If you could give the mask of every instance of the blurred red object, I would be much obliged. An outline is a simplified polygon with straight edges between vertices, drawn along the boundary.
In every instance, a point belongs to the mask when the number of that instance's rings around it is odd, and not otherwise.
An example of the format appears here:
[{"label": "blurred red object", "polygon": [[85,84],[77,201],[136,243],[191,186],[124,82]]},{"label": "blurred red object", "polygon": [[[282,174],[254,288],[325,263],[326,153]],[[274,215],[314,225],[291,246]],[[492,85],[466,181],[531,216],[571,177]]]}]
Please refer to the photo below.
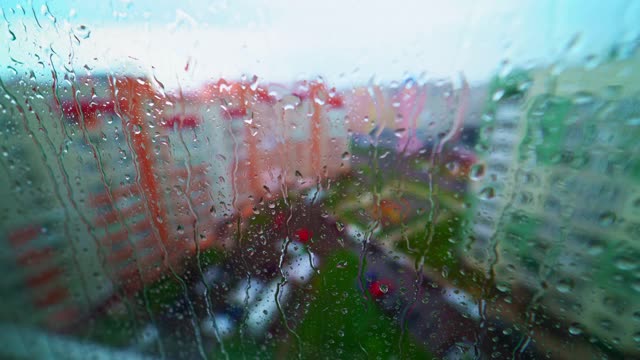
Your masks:
[{"label": "blurred red object", "polygon": [[300,242],[305,243],[306,243],[312,238],[313,234],[309,229],[305,228],[301,228],[296,231],[296,235]]},{"label": "blurred red object", "polygon": [[393,289],[391,281],[384,279],[376,281],[371,283],[368,289],[374,299],[378,299],[383,297],[393,291]]}]

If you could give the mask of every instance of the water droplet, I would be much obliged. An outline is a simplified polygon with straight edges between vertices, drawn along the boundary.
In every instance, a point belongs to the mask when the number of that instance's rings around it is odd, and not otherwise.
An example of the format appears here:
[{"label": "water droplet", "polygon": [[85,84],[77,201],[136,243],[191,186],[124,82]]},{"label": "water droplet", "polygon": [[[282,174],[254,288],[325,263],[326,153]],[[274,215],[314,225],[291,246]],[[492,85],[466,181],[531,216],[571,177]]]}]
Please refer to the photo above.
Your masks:
[{"label": "water droplet", "polygon": [[577,105],[586,105],[592,103],[594,100],[594,96],[590,93],[581,91],[576,93],[575,93],[573,97],[573,103]]},{"label": "water droplet", "polygon": [[573,281],[570,279],[562,279],[556,284],[556,288],[559,292],[564,293],[568,293],[572,291],[574,286]]},{"label": "water droplet", "polygon": [[501,100],[505,93],[504,89],[499,89],[492,95],[492,99],[495,103],[496,102],[500,100]]},{"label": "water droplet", "polygon": [[450,161],[452,162],[448,162],[445,166],[450,173],[454,174],[454,175],[458,173],[460,166],[457,161]]},{"label": "water droplet", "polygon": [[621,256],[616,259],[615,259],[614,263],[616,268],[623,271],[630,271],[636,268],[637,266],[635,259],[629,257],[623,256]]},{"label": "water droplet", "polygon": [[8,30],[9,34],[11,38],[10,39],[11,41],[15,41],[17,38],[14,32],[9,29]]},{"label": "water droplet", "polygon": [[184,234],[184,227],[182,225],[178,225],[177,229],[176,229],[179,235],[180,234]]},{"label": "water droplet", "polygon": [[616,215],[614,212],[610,211],[606,211],[606,212],[601,213],[599,217],[599,222],[601,226],[606,227],[610,226],[614,224],[616,220]]},{"label": "water droplet", "polygon": [[136,124],[136,125],[133,126],[133,128],[134,134],[138,135],[142,132],[142,128],[141,126]]},{"label": "water droplet", "polygon": [[576,48],[578,44],[579,44],[582,37],[582,34],[580,33],[576,33],[569,41],[567,44],[566,49],[567,52],[572,50],[572,49]]},{"label": "water droplet", "polygon": [[485,165],[483,164],[474,164],[470,170],[469,175],[470,180],[474,181],[478,181],[482,179],[484,177],[485,173]]},{"label": "water droplet", "polygon": [[398,128],[400,129],[396,129],[394,133],[396,137],[401,138],[403,137],[406,130],[405,128]]},{"label": "water droplet", "polygon": [[324,105],[326,101],[326,94],[322,93],[324,92],[320,92],[314,96],[314,102],[319,105]]},{"label": "water droplet", "polygon": [[389,286],[385,284],[380,284],[379,287],[380,292],[384,294],[387,294],[389,291]]},{"label": "water droplet", "polygon": [[604,251],[604,247],[600,242],[594,241],[592,241],[588,243],[587,253],[592,256],[595,256],[600,254]]},{"label": "water droplet", "polygon": [[250,84],[250,89],[255,92],[258,87],[258,77],[254,75]]},{"label": "water droplet", "polygon": [[603,329],[607,330],[611,330],[612,328],[612,321],[608,319],[603,319],[600,323],[600,325]]},{"label": "water droplet", "polygon": [[640,125],[640,117],[633,117],[635,118],[628,119],[626,123],[628,124],[626,125],[636,126]]},{"label": "water droplet", "polygon": [[338,268],[343,269],[341,268],[346,268],[348,266],[348,262],[346,261],[339,261],[336,266]]},{"label": "water droplet", "polygon": [[500,283],[496,285],[496,288],[500,291],[504,293],[506,293],[510,291],[510,289],[509,284],[505,283]]},{"label": "water droplet", "polygon": [[345,226],[342,222],[338,221],[336,221],[336,229],[340,232],[342,232],[344,230]]},{"label": "water droplet", "polygon": [[492,187],[485,187],[480,191],[479,196],[481,199],[488,200],[493,199],[495,196],[495,189]]},{"label": "water droplet", "polygon": [[569,333],[572,335],[577,336],[582,334],[582,330],[579,324],[575,323],[573,323],[569,328]]},{"label": "water droplet", "polygon": [[83,39],[87,39],[90,37],[91,33],[90,29],[86,26],[84,25],[80,25],[76,27],[74,32],[79,38]]},{"label": "water droplet", "polygon": [[352,155],[348,152],[344,152],[342,155],[342,160],[345,161],[350,160],[351,156]]}]

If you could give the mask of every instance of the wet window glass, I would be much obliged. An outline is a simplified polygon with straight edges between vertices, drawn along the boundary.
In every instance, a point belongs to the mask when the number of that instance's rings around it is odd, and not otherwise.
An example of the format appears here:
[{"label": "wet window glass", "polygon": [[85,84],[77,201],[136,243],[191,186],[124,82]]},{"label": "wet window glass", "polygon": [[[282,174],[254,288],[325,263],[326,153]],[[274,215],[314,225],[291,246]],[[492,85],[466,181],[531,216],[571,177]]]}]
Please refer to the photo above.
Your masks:
[{"label": "wet window glass", "polygon": [[616,359],[640,357],[640,21],[639,1],[507,1],[399,2],[187,1],[115,0],[98,2],[17,0],[0,6],[0,359]]}]

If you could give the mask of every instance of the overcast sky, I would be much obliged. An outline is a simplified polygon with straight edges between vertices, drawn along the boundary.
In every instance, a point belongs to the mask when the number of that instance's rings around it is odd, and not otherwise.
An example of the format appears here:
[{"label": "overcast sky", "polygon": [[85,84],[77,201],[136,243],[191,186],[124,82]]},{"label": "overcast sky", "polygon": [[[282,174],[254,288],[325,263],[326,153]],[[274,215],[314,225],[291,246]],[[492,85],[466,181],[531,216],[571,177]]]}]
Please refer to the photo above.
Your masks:
[{"label": "overcast sky", "polygon": [[[0,30],[0,77],[22,76],[27,69],[35,69],[36,76],[50,78],[50,58],[59,71],[63,65],[81,72],[85,65],[96,72],[104,70],[154,72],[158,79],[167,85],[199,83],[220,77],[257,76],[265,81],[283,82],[320,75],[332,84],[343,85],[365,83],[372,79],[383,82],[414,76],[426,79],[449,77],[462,73],[473,82],[484,81],[505,62],[515,66],[545,65],[554,62],[579,63],[588,56],[603,54],[613,43],[636,40],[640,33],[640,1],[466,1],[322,1],[318,2],[271,0],[243,1],[161,1],[147,0],[51,1],[47,10],[42,1],[27,2],[0,0],[6,22]],[[74,32],[81,42],[70,41],[69,32]]]}]

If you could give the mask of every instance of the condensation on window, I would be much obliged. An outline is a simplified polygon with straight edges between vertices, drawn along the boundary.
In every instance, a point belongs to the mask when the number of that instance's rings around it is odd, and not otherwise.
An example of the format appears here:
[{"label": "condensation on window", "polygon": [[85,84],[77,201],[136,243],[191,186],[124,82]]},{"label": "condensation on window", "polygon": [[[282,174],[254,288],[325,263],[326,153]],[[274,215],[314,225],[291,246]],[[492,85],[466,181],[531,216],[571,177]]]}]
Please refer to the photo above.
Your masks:
[{"label": "condensation on window", "polygon": [[475,1],[386,3],[260,1],[256,2],[198,1],[181,4],[165,1],[49,2],[35,1],[0,4],[0,297],[0,358],[219,359],[253,358],[384,359],[555,359],[640,357],[640,185],[640,3],[632,1],[597,2]]}]

